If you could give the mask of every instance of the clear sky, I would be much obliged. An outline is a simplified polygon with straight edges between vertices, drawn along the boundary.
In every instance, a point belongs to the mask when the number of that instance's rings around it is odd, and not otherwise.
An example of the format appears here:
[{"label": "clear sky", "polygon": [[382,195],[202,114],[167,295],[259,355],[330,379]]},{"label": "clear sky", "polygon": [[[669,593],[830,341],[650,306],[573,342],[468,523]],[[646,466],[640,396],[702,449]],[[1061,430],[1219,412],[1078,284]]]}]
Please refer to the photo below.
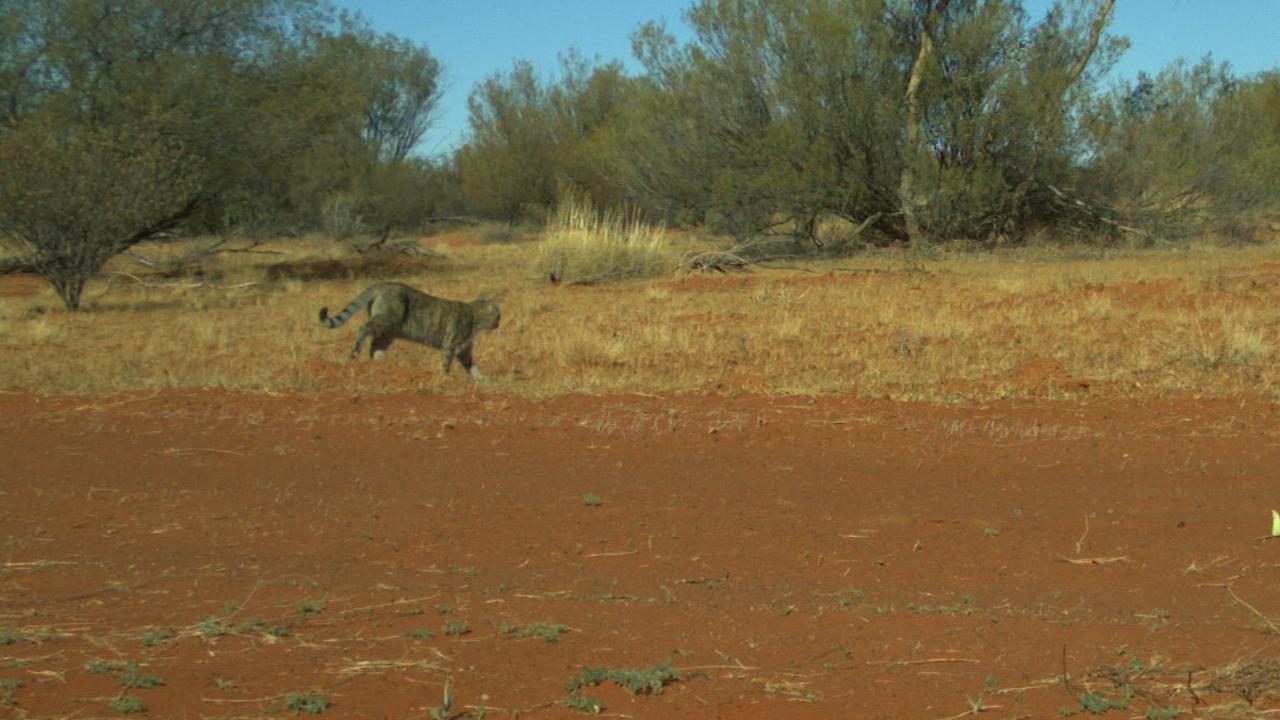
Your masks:
[{"label": "clear sky", "polygon": [[[445,88],[435,127],[426,136],[419,151],[432,154],[450,151],[464,141],[467,126],[465,101],[476,83],[496,72],[509,70],[515,60],[526,60],[550,78],[558,66],[558,55],[575,46],[587,57],[623,60],[631,70],[639,70],[631,54],[629,35],[644,21],[662,19],[677,37],[689,37],[680,15],[693,0],[334,0],[339,7],[360,12],[377,31],[394,33],[424,45],[444,66]],[[1112,75],[1129,79],[1142,69],[1154,73],[1177,57],[1197,60],[1209,53],[1215,60],[1228,61],[1238,73],[1248,74],[1280,66],[1280,0],[1117,0],[1110,32],[1130,37],[1131,47]],[[1043,15],[1051,0],[1025,0],[1024,6],[1034,19]]]}]

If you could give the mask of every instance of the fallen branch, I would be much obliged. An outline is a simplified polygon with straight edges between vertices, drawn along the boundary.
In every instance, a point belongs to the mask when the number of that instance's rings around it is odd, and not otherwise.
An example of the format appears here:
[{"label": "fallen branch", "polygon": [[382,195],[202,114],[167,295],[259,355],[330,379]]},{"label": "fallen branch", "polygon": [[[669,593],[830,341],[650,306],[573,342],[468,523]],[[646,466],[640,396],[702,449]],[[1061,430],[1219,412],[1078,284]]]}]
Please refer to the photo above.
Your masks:
[{"label": "fallen branch", "polygon": [[878,665],[901,666],[930,664],[951,663],[966,663],[979,664],[981,660],[969,658],[926,658],[928,659],[908,660],[882,661],[867,661],[871,665]]},{"label": "fallen branch", "polygon": [[159,269],[166,266],[169,262],[159,260],[143,255],[132,250],[128,250],[125,254],[135,261],[144,266],[153,269]]},{"label": "fallen branch", "polygon": [[339,674],[347,675],[362,673],[374,673],[415,669],[436,672],[445,672],[444,668],[439,665],[423,660],[390,659],[386,660],[366,660],[354,661],[333,671]]},{"label": "fallen branch", "polygon": [[257,249],[262,241],[256,239],[248,241],[248,245],[244,247],[227,246],[233,240],[222,236],[212,244],[193,251],[174,259],[161,259],[148,256],[131,249],[124,254],[136,262],[165,276],[171,277],[183,274],[205,259],[221,253],[239,253],[282,256],[286,253],[278,251]]},{"label": "fallen branch", "polygon": [[1063,557],[1062,559],[1069,563],[1077,565],[1101,565],[1128,560],[1127,556],[1115,556],[1113,557],[1074,558]]},{"label": "fallen branch", "polygon": [[363,246],[356,246],[356,252],[360,254],[373,253],[389,253],[420,257],[424,256],[438,258],[445,258],[444,255],[435,251],[419,247],[415,239],[403,239],[392,242],[388,242],[391,236],[393,227],[389,225],[384,227],[383,231],[374,242]]},{"label": "fallen branch", "polygon": [[721,273],[749,271],[749,267],[753,262],[730,251],[708,251],[685,257],[680,262],[680,270],[687,272],[717,272]]},{"label": "fallen branch", "polygon": [[150,283],[132,274],[120,271],[116,271],[113,276],[127,277],[138,285],[145,288],[172,288],[187,289],[210,288],[224,290],[241,289],[259,285],[263,283],[251,281],[227,285],[217,285],[205,282],[187,283]]},{"label": "fallen branch", "polygon": [[453,222],[473,226],[478,225],[479,221],[475,217],[464,215],[458,215],[454,216],[439,216],[427,218],[423,221],[426,223],[434,223]]},{"label": "fallen branch", "polygon": [[787,240],[757,239],[744,242],[722,251],[710,251],[688,254],[680,262],[678,268],[685,272],[717,272],[724,273],[749,271],[750,265],[759,265],[776,261],[794,259],[802,254],[796,251],[758,255],[754,253],[766,246],[792,243]]}]

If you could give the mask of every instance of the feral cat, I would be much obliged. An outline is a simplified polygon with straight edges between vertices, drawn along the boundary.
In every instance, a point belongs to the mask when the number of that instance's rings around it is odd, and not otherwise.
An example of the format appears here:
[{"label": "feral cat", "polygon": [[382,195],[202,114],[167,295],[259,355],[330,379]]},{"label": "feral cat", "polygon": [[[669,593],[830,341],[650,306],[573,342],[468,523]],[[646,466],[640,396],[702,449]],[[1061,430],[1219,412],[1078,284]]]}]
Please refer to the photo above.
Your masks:
[{"label": "feral cat", "polygon": [[435,297],[401,283],[383,282],[368,287],[331,319],[325,306],[319,310],[319,321],[330,329],[340,327],[363,306],[368,308],[370,317],[358,330],[351,352],[351,358],[357,357],[362,343],[367,337],[370,341],[370,357],[380,357],[394,339],[406,339],[442,350],[442,371],[448,373],[455,358],[473,377],[483,377],[472,359],[472,343],[477,332],[499,327],[500,311],[496,303],[482,298],[469,302],[454,301]]}]

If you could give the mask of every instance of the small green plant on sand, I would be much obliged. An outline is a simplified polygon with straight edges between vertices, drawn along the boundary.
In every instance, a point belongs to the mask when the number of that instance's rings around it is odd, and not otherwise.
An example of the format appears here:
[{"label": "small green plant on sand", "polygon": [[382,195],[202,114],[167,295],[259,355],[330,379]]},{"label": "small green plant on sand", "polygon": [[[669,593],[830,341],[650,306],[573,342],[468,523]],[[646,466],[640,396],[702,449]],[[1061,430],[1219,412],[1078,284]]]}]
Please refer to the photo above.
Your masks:
[{"label": "small green plant on sand", "polygon": [[141,638],[143,646],[152,646],[160,644],[172,638],[173,634],[168,628],[159,628],[144,632]]},{"label": "small green plant on sand", "polygon": [[601,505],[602,501],[600,497],[589,492],[582,497],[582,504],[589,507],[597,507]]},{"label": "small green plant on sand", "polygon": [[151,673],[140,673],[136,661],[91,659],[82,664],[83,669],[87,672],[94,674],[101,674],[114,673],[118,684],[125,688],[140,688],[147,689],[163,686],[164,682],[161,678]]},{"label": "small green plant on sand", "polygon": [[612,669],[592,666],[581,668],[580,673],[565,684],[565,689],[572,693],[583,687],[598,685],[607,680],[627,690],[633,694],[660,694],[665,685],[680,680],[678,672],[671,668],[669,660],[665,660],[643,669],[628,668]]},{"label": "small green plant on sand", "polygon": [[516,637],[524,638],[527,637],[537,637],[541,638],[547,642],[556,642],[559,635],[569,631],[568,627],[564,625],[556,623],[530,623],[523,628],[515,632]]},{"label": "small green plant on sand", "polygon": [[458,620],[452,620],[445,623],[441,629],[442,634],[449,636],[460,636],[470,632],[469,624],[467,622]]},{"label": "small green plant on sand", "polygon": [[309,599],[300,601],[295,604],[295,610],[300,614],[311,614],[320,612],[325,601],[322,597],[321,599]]},{"label": "small green plant on sand", "polygon": [[145,705],[139,697],[123,691],[109,700],[108,705],[111,709],[124,714],[136,713],[145,711]]},{"label": "small green plant on sand", "polygon": [[220,690],[228,690],[235,687],[235,681],[216,675],[211,677],[211,682]]},{"label": "small green plant on sand", "polygon": [[95,659],[91,659],[84,662],[82,668],[87,672],[94,674],[104,674],[127,668],[127,663],[120,661]]},{"label": "small green plant on sand", "polygon": [[164,686],[164,680],[152,673],[139,673],[136,661],[128,661],[125,668],[116,676],[117,683],[123,688],[139,688],[148,689]]},{"label": "small green plant on sand", "polygon": [[296,714],[302,714],[317,715],[323,713],[329,706],[329,699],[327,694],[314,690],[308,690],[304,692],[290,692],[285,697],[285,708],[292,711]]},{"label": "small green plant on sand", "polygon": [[1104,715],[1113,709],[1118,710],[1128,709],[1128,705],[1124,701],[1114,700],[1092,692],[1083,692],[1078,695],[1078,703],[1076,707],[1066,706],[1061,707],[1059,713],[1062,717],[1070,717],[1082,711],[1088,712],[1094,715]]},{"label": "small green plant on sand", "polygon": [[603,703],[598,699],[590,696],[580,695],[567,695],[560,700],[565,707],[585,713],[596,715],[600,714],[604,709]]},{"label": "small green plant on sand", "polygon": [[24,681],[14,678],[0,678],[0,706],[9,707],[16,707],[17,701],[13,694],[13,692],[24,685]]}]

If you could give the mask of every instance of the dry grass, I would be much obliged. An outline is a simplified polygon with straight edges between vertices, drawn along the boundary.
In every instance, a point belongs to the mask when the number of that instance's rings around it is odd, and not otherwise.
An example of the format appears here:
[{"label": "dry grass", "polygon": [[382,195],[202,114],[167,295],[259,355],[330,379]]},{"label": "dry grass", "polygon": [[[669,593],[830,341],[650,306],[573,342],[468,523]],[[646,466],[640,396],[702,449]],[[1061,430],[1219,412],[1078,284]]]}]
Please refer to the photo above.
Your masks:
[{"label": "dry grass", "polygon": [[[849,392],[864,396],[938,400],[1106,393],[1121,396],[1275,394],[1280,298],[1280,246],[1090,253],[1020,252],[1001,256],[955,255],[914,268],[892,253],[743,275],[649,279],[590,286],[551,286],[534,269],[543,243],[485,243],[469,229],[421,241],[449,256],[444,260],[399,259],[379,265],[319,240],[275,241],[262,247],[283,255],[223,254],[205,263],[203,279],[148,276],[129,260],[118,258],[86,292],[87,313],[66,314],[49,289],[18,278],[0,279],[0,388],[49,393],[199,386],[247,390],[299,390],[479,392],[542,396],[571,392]],[[319,306],[340,307],[376,277],[397,278],[440,296],[458,298],[499,293],[504,325],[476,341],[476,358],[490,379],[478,385],[459,372],[441,377],[434,350],[398,342],[383,361],[344,362],[354,326],[327,332],[314,321]],[[172,247],[144,249],[151,255],[184,251]],[[692,242],[676,237],[669,244],[682,250]]]},{"label": "dry grass", "polygon": [[663,226],[646,223],[636,211],[598,210],[588,197],[567,193],[550,217],[533,261],[534,275],[545,278],[550,276],[570,282],[597,282],[654,277],[671,272],[676,264]]}]

